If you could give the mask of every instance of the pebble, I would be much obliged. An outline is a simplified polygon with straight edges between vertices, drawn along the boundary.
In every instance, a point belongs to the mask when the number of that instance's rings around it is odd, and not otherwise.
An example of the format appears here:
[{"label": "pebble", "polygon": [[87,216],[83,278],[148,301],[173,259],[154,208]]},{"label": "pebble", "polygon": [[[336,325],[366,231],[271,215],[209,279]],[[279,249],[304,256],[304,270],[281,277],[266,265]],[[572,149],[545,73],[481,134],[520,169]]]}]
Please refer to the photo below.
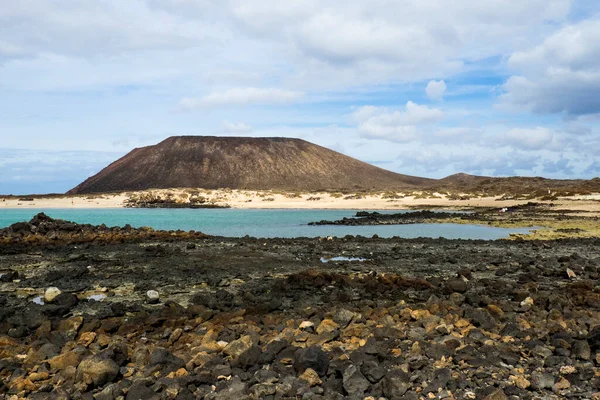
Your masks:
[{"label": "pebble", "polygon": [[160,300],[160,296],[158,292],[155,290],[148,290],[146,294],[146,300],[148,304],[158,304]]}]

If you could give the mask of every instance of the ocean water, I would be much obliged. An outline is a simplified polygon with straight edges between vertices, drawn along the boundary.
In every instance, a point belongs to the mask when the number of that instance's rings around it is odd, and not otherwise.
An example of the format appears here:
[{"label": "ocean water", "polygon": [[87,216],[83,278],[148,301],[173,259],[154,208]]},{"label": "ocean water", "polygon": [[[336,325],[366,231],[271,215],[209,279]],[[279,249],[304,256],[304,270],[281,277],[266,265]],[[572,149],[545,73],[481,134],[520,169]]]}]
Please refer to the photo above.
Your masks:
[{"label": "ocean water", "polygon": [[[273,210],[205,209],[29,209],[0,209],[0,229],[16,222],[30,220],[36,213],[43,212],[52,217],[76,222],[98,225],[103,223],[109,226],[122,226],[126,224],[136,227],[146,226],[163,230],[194,230],[212,235],[236,237],[248,236],[265,238],[276,237],[314,237],[355,235],[389,237],[397,236],[407,238],[426,237],[456,239],[480,239],[491,240],[508,237],[510,233],[527,233],[531,228],[517,229],[496,228],[476,225],[452,224],[423,224],[367,226],[308,226],[309,221],[334,220],[354,216],[357,210],[321,210],[279,209]],[[400,212],[398,211],[380,211],[384,212]]]}]

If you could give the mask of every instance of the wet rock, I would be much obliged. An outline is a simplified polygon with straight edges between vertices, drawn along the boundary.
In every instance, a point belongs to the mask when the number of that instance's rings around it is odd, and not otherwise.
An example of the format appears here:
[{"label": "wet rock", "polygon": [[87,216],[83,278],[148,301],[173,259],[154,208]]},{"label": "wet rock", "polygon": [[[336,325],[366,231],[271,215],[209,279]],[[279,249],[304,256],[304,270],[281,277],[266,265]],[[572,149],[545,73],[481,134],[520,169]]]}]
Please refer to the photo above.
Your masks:
[{"label": "wet rock", "polygon": [[329,367],[329,359],[326,353],[319,347],[314,346],[304,349],[300,349],[296,351],[295,355],[294,367],[300,374],[308,368],[310,368],[317,372],[319,376],[323,376],[326,374]]}]

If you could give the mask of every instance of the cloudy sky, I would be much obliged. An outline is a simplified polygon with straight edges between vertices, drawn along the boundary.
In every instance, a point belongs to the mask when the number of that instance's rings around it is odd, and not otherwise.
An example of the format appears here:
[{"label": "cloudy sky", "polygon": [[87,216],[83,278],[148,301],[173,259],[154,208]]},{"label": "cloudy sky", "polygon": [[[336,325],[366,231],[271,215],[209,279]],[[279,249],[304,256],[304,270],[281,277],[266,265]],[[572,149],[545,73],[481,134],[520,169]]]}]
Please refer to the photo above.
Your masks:
[{"label": "cloudy sky", "polygon": [[0,0],[0,193],[64,192],[133,148],[156,143],[171,135],[222,135],[299,137],[396,172],[439,178],[457,172],[491,175],[539,175],[560,178],[600,176],[600,3],[596,0],[342,0]]}]

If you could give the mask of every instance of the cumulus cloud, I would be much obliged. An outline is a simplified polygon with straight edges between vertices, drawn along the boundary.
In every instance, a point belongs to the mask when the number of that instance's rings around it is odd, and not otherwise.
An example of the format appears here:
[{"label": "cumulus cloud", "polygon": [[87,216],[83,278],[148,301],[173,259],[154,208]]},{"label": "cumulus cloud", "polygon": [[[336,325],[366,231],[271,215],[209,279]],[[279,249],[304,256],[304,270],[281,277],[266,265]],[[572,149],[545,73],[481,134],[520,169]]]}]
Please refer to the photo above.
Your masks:
[{"label": "cumulus cloud", "polygon": [[370,106],[363,106],[356,110],[353,114],[354,119],[359,122],[358,130],[361,135],[366,138],[387,140],[394,142],[407,142],[413,140],[417,137],[417,127],[423,125],[435,123],[443,119],[444,115],[443,111],[408,101],[404,110],[391,110],[387,108]]},{"label": "cumulus cloud", "polygon": [[503,104],[515,107],[525,108],[537,113],[563,113],[569,115],[580,115],[600,113],[600,45],[600,19],[596,18],[564,27],[546,39],[539,45],[526,51],[515,52],[509,59],[509,66],[520,73],[509,78],[504,86],[505,94],[500,98]]},{"label": "cumulus cloud", "polygon": [[271,104],[284,104],[293,102],[301,98],[304,94],[301,92],[277,89],[272,89],[254,88],[250,87],[248,88],[237,88],[231,89],[221,92],[214,92],[201,98],[183,98],[180,102],[180,106],[184,109],[189,110],[208,107],[236,105],[249,105],[260,104],[264,105]]},{"label": "cumulus cloud", "polygon": [[444,80],[437,81],[431,80],[428,84],[425,90],[427,95],[429,99],[438,101],[443,99],[445,93],[447,88]]},{"label": "cumulus cloud", "polygon": [[[421,79],[458,72],[466,60],[477,60],[507,52],[545,30],[548,22],[561,22],[568,14],[571,0],[522,0],[516,6],[512,0],[489,0],[475,6],[471,0],[457,0],[448,8],[444,0],[423,0],[408,4],[404,2],[348,0],[344,2],[307,0],[282,3],[277,0],[226,0],[219,2],[204,0],[107,0],[99,2],[29,0],[6,2],[0,11],[0,57],[35,59],[48,54],[94,62],[101,58],[112,58],[134,52],[147,67],[170,60],[170,66],[160,69],[168,79],[172,74],[193,75],[200,65],[205,69],[212,64],[218,65],[217,70],[230,68],[234,65],[256,68],[261,75],[307,87],[329,87]],[[115,71],[105,70],[89,74],[90,79],[103,74],[109,75]],[[132,79],[140,68],[133,68]]]},{"label": "cumulus cloud", "polygon": [[503,138],[505,143],[522,149],[531,150],[539,150],[549,146],[552,142],[554,137],[554,133],[551,129],[540,127],[534,128],[514,128],[507,131]]}]

